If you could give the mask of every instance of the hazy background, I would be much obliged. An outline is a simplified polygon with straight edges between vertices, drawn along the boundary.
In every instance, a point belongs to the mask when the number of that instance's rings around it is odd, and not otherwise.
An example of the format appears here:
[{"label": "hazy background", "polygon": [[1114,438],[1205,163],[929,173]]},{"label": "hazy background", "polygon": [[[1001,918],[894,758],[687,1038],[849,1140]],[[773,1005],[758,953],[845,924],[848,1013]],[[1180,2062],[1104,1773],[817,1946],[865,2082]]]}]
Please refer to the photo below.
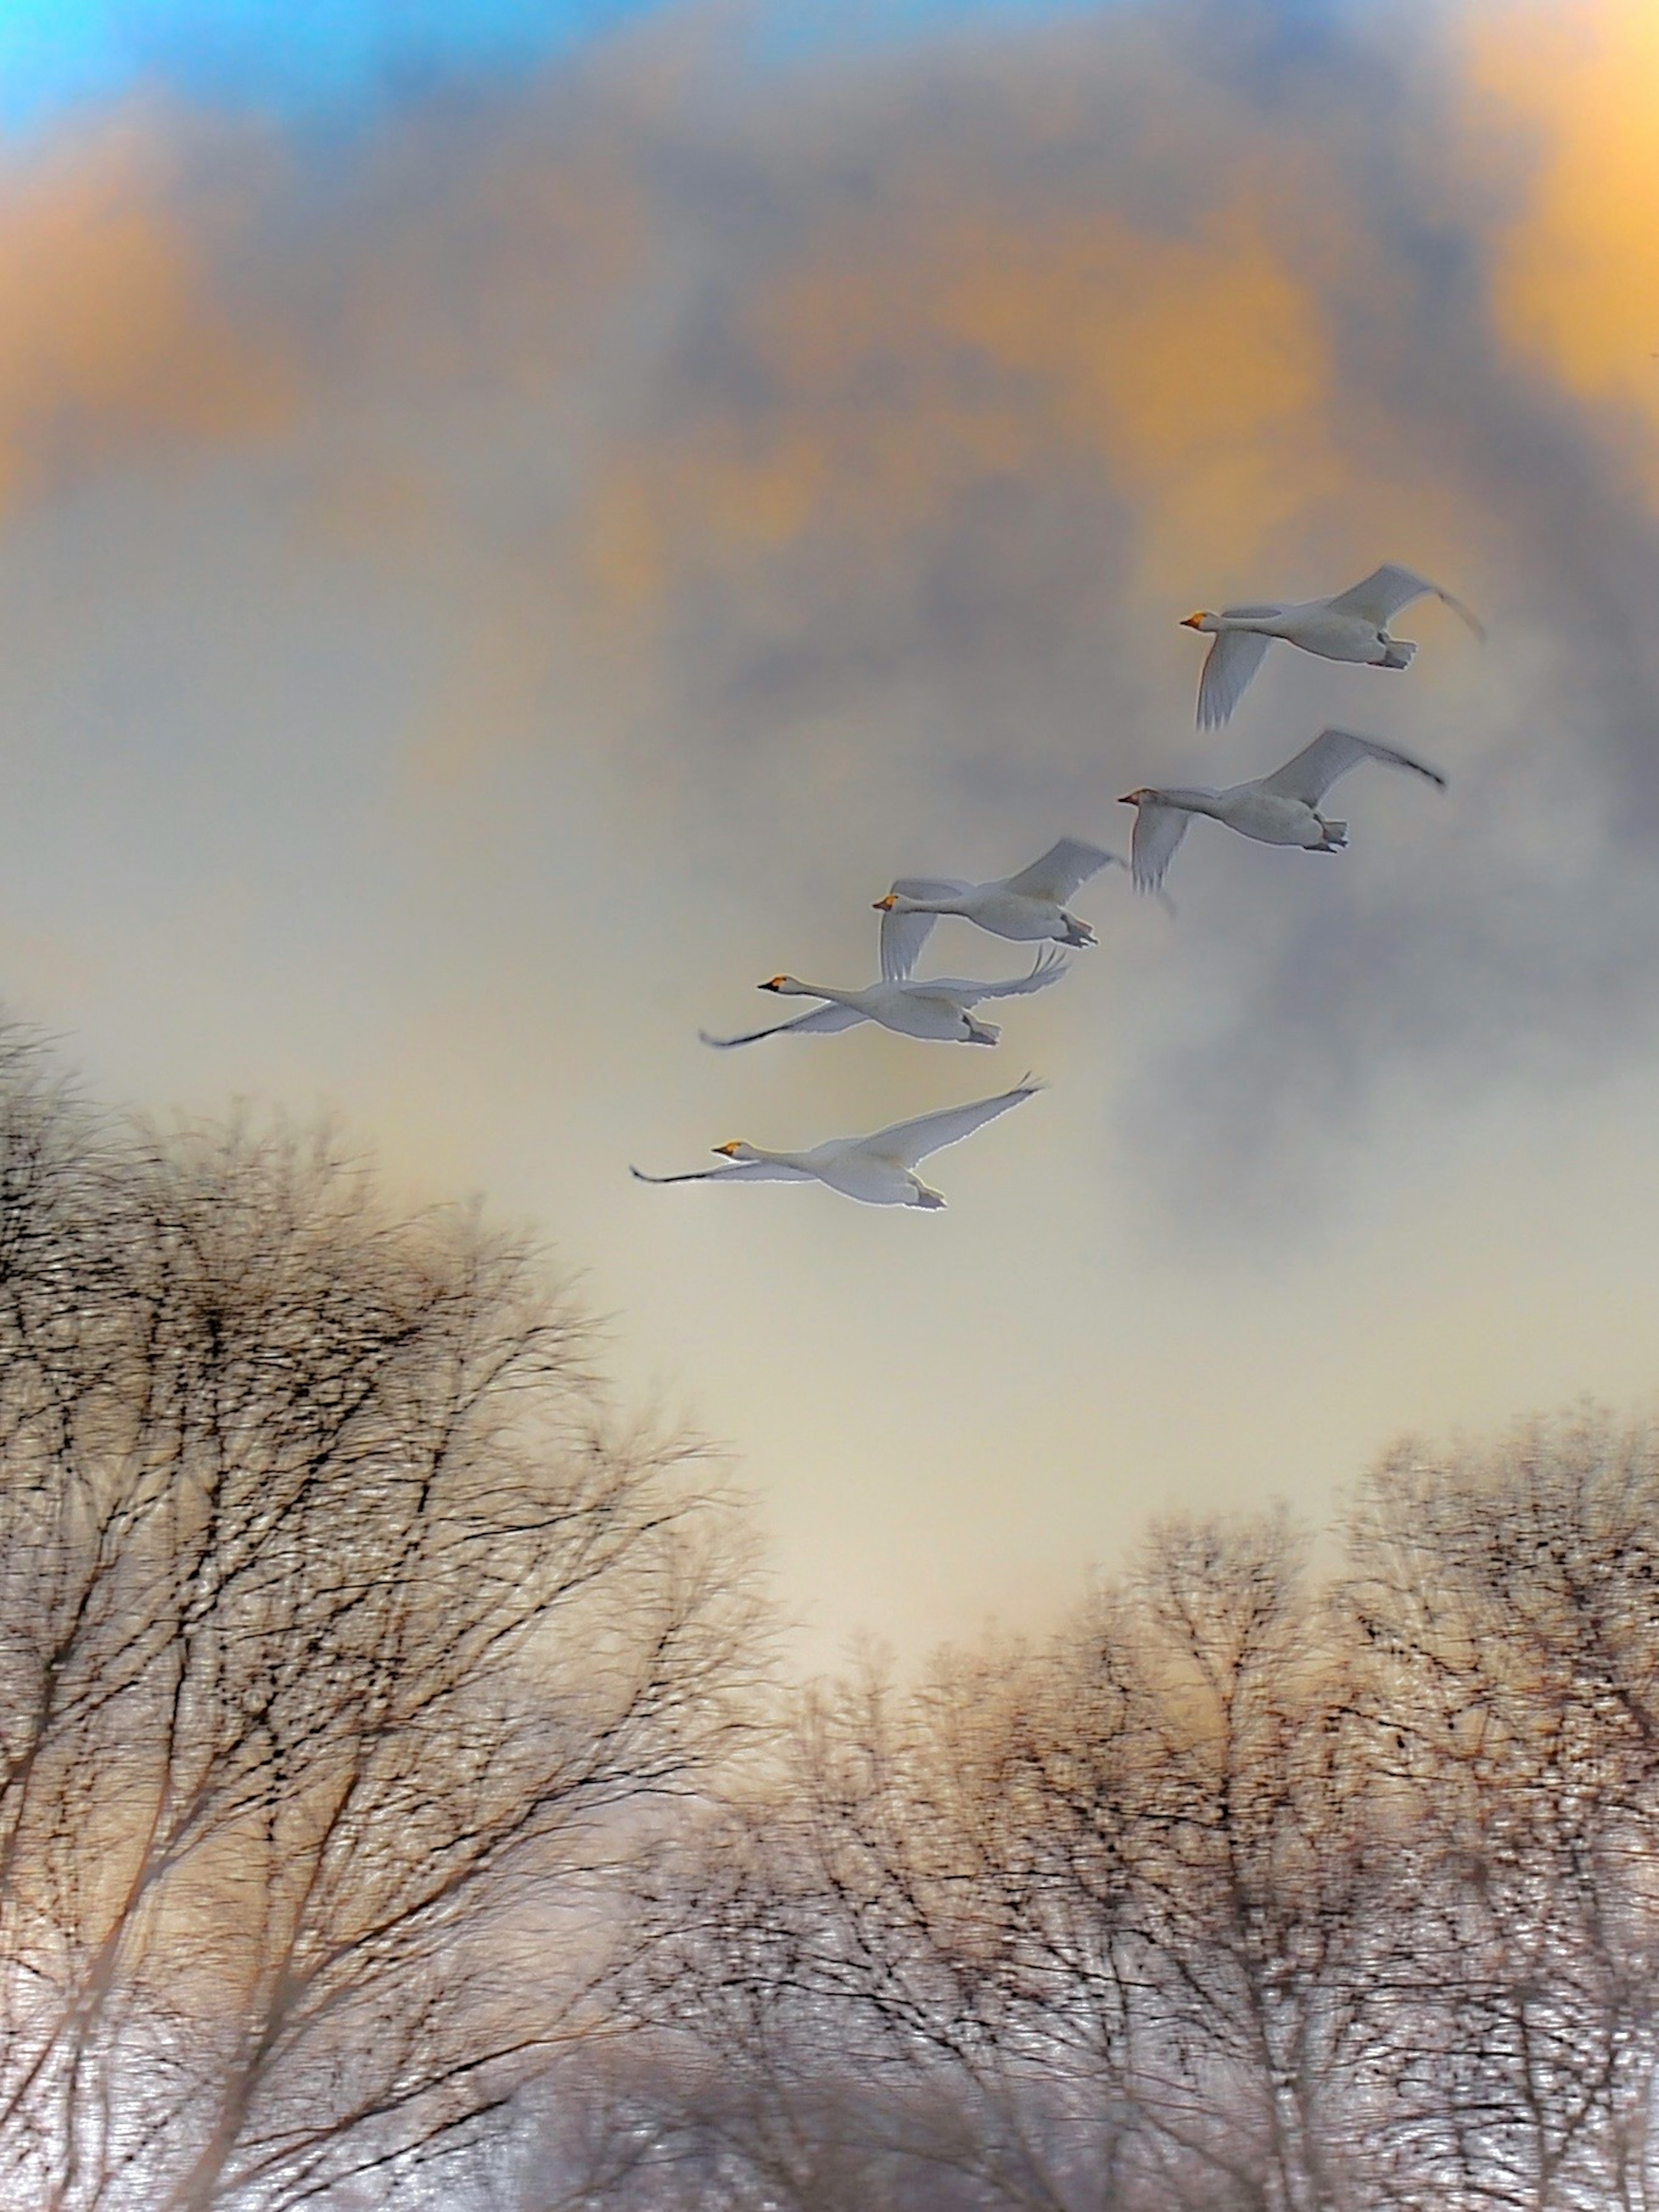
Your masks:
[{"label": "hazy background", "polygon": [[[1583,1391],[1646,1405],[1653,1383],[1659,992],[1659,21],[1644,0],[1562,5],[790,8],[70,8],[42,0],[0,34],[1,994],[57,1032],[102,1093],[216,1109],[234,1095],[339,1111],[405,1185],[536,1222],[614,1322],[618,1376],[726,1441],[767,1510],[784,1599],[815,1662],[866,1629],[906,1650],[1046,1610],[1165,1506],[1231,1506],[1281,1494],[1313,1516],[1401,1431],[1480,1428]],[[874,974],[875,898],[897,871],[1004,873],[1066,831],[1127,848],[1133,785],[1260,774],[1332,720],[1389,735],[1444,765],[1450,791],[1362,771],[1340,789],[1353,849],[1330,865],[1194,829],[1171,872],[1176,921],[1106,874],[1077,898],[1103,940],[1059,990],[1008,1007],[996,1055],[860,1034],[713,1055],[694,1033],[747,1024],[776,969],[854,983]],[[1485,649],[1431,601],[1400,621],[1422,653],[1404,678],[1274,654],[1224,733],[1196,732],[1191,607],[1338,589],[1387,558],[1443,580],[1487,619]],[[1004,1086],[1031,1067],[1053,1090],[934,1166],[951,1210],[924,1218],[801,1190],[645,1189],[626,1170],[701,1166],[720,1139],[805,1144]],[[1015,973],[1021,951],[944,924],[929,950],[950,972]]]}]

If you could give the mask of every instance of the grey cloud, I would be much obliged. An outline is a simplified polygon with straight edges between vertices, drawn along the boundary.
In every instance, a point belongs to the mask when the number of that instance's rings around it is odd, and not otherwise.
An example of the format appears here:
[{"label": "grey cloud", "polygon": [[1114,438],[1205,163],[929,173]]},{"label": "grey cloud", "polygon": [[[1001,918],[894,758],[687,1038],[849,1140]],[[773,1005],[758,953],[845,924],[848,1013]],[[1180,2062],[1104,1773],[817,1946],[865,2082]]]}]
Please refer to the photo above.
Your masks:
[{"label": "grey cloud", "polygon": [[[1450,58],[1419,15],[1410,50],[1389,51],[1387,10],[1142,6],[1019,41],[936,43],[879,65],[728,72],[690,35],[670,92],[648,38],[507,100],[409,116],[388,149],[355,173],[276,186],[233,280],[249,315],[276,315],[313,363],[313,452],[368,451],[420,468],[470,561],[506,577],[580,655],[583,616],[567,599],[586,501],[618,454],[664,471],[711,453],[757,455],[827,410],[899,422],[936,484],[923,512],[837,524],[833,505],[777,544],[681,542],[613,696],[586,663],[581,718],[544,717],[562,744],[605,744],[672,796],[698,852],[754,851],[780,822],[812,847],[781,878],[829,871],[830,843],[885,832],[938,866],[947,833],[1013,848],[1043,823],[1124,836],[1114,800],[1130,775],[1255,773],[1284,704],[1394,732],[1445,761],[1455,781],[1446,808],[1412,807],[1363,773],[1344,791],[1363,838],[1402,841],[1385,874],[1353,854],[1323,877],[1195,834],[1176,871],[1183,918],[1155,961],[1158,1008],[1136,1007],[1137,973],[1118,978],[1122,1078],[1111,1139],[1148,1164],[1164,1205],[1202,1185],[1206,1207],[1277,1207],[1287,1186],[1317,1194],[1392,1083],[1457,1097],[1492,1080],[1571,1084],[1654,1053],[1659,796],[1659,534],[1648,492],[1629,481],[1616,434],[1505,350],[1490,311],[1492,239],[1526,165],[1474,187],[1461,168]],[[796,390],[755,336],[757,302],[812,259],[837,212],[896,224],[964,185],[1036,246],[1056,219],[1111,215],[1176,241],[1202,235],[1242,175],[1282,162],[1287,181],[1271,210],[1290,266],[1310,271],[1337,368],[1329,436],[1358,482],[1418,488],[1493,629],[1486,659],[1430,610],[1422,662],[1407,679],[1273,671],[1208,755],[1191,726],[1195,660],[1139,626],[1143,497],[1062,422],[1009,458],[963,458],[941,412],[1021,407],[1017,375],[959,342],[865,351],[838,381]],[[1258,588],[1311,591],[1418,549],[1310,487]],[[787,813],[791,776],[837,751],[844,783],[810,821]],[[637,223],[620,276],[593,240]],[[1222,592],[1194,544],[1194,592]],[[1212,332],[1215,378],[1228,376],[1228,331]],[[1553,805],[1571,838],[1552,848]]]}]

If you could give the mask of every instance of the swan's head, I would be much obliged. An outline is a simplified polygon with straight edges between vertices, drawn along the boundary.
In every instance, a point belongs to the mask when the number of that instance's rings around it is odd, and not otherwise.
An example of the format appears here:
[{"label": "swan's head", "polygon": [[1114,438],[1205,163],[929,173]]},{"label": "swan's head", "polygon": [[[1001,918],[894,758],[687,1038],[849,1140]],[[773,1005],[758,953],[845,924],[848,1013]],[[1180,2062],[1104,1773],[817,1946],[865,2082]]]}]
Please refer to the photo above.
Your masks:
[{"label": "swan's head", "polygon": [[1214,632],[1218,627],[1218,618],[1212,611],[1198,611],[1182,619],[1181,626],[1188,627],[1200,632]]},{"label": "swan's head", "polygon": [[757,988],[775,993],[798,993],[800,988],[793,978],[787,975],[779,975],[761,983]]},{"label": "swan's head", "polygon": [[760,1157],[755,1148],[746,1141],[734,1139],[712,1148],[714,1152],[737,1162],[753,1162]]},{"label": "swan's head", "polygon": [[890,912],[894,910],[897,903],[897,896],[890,891],[872,903],[875,910]]},{"label": "swan's head", "polygon": [[1119,803],[1137,805],[1153,800],[1158,794],[1149,787],[1140,787],[1121,797]]}]

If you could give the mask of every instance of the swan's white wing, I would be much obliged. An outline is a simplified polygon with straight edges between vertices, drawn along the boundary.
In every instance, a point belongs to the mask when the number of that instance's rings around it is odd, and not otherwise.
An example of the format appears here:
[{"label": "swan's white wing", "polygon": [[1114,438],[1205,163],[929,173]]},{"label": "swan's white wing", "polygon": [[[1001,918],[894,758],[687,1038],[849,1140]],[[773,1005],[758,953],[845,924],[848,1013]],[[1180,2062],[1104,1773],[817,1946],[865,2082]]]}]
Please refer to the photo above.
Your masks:
[{"label": "swan's white wing", "polygon": [[[1196,718],[1200,727],[1224,725],[1257,669],[1272,640],[1259,631],[1224,631],[1217,633],[1201,672]],[[1279,608],[1265,606],[1224,611],[1233,615],[1259,617],[1279,613]]]},{"label": "swan's white wing", "polygon": [[1457,613],[1479,639],[1486,636],[1484,627],[1468,607],[1439,586],[1398,565],[1386,562],[1359,583],[1331,599],[1328,604],[1334,612],[1355,615],[1382,629],[1403,609],[1423,596],[1434,596]]},{"label": "swan's white wing", "polygon": [[1139,803],[1132,846],[1133,878],[1137,890],[1158,892],[1169,865],[1186,832],[1192,817],[1186,810],[1149,801]]},{"label": "swan's white wing", "polygon": [[860,1141],[855,1149],[905,1168],[914,1168],[921,1159],[964,1138],[988,1121],[1033,1095],[1043,1085],[1029,1081],[1001,1094],[927,1115],[885,1128]]},{"label": "swan's white wing", "polygon": [[1005,881],[1002,888],[1015,896],[1063,902],[1082,883],[1107,864],[1127,865],[1115,855],[1081,841],[1063,837],[1037,860]]},{"label": "swan's white wing", "polygon": [[763,1181],[817,1180],[807,1170],[779,1162],[759,1161],[756,1162],[733,1162],[716,1169],[708,1169],[665,1176],[653,1176],[630,1164],[630,1174],[641,1182],[659,1185],[707,1179]]},{"label": "swan's white wing", "polygon": [[784,1022],[747,1033],[721,1038],[699,1029],[698,1036],[704,1044],[721,1050],[744,1045],[773,1035],[791,1032],[805,1034],[826,1034],[842,1031],[867,1018],[855,1009],[832,1002]]},{"label": "swan's white wing", "polygon": [[1060,980],[1068,965],[1065,954],[1054,945],[1039,953],[1031,969],[1024,975],[1006,981],[992,982],[954,978],[928,979],[923,988],[933,988],[946,993],[967,1007],[975,1005],[984,1000],[1029,994]]},{"label": "swan's white wing", "polygon": [[1447,781],[1443,773],[1401,750],[1374,739],[1335,728],[1327,728],[1289,762],[1257,782],[1256,789],[1268,794],[1300,800],[1316,807],[1334,782],[1362,761],[1369,758],[1409,770],[1443,788]]},{"label": "swan's white wing", "polygon": [[[880,927],[880,959],[883,980],[902,980],[909,976],[938,917],[931,913],[912,914],[890,910],[884,913]],[[915,898],[957,898],[974,888],[966,882],[954,879],[903,878],[896,880],[890,888],[895,894]]]}]

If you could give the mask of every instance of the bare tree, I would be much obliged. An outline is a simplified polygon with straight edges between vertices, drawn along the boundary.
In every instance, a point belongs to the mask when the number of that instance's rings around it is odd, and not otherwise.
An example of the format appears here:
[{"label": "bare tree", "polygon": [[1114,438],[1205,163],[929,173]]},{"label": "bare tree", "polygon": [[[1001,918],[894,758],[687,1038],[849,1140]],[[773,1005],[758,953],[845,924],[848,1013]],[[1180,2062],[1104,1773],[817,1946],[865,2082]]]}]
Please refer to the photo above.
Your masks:
[{"label": "bare tree", "polygon": [[823,2051],[887,2090],[890,2166],[970,2175],[988,2202],[1060,2212],[1109,2212],[1130,2203],[1321,2209],[1341,2203],[1349,2149],[1338,2115],[1363,1861],[1343,1674],[1328,1647],[1329,1614],[1306,1590],[1300,1547],[1280,1519],[1223,1528],[1170,1527],[1157,1533],[1137,1577],[1088,1603],[1046,1650],[952,1654],[908,1696],[874,1674],[805,1698],[771,1801],[733,1809],[659,1905],[660,1984],[711,2049],[741,2054],[774,2127],[823,2112]]},{"label": "bare tree", "polygon": [[661,2060],[662,2148],[697,2141],[737,2201],[801,2207],[865,2199],[1081,2212],[1351,2212],[1373,2208],[1652,2212],[1659,2188],[1650,2127],[1659,2069],[1659,1455],[1653,1436],[1587,1422],[1526,1432],[1485,1458],[1398,1454],[1369,1483],[1352,1518],[1350,1568],[1319,1587],[1282,1516],[1159,1528],[1132,1573],[1098,1592],[1045,1647],[949,1654],[909,1692],[873,1670],[801,1698],[775,1771],[687,1839],[645,1905],[655,1933],[639,2008],[684,2039],[680,2075]]},{"label": "bare tree", "polygon": [[1355,1519],[1352,1600],[1368,1656],[1368,1715],[1389,1769],[1395,1941],[1384,1977],[1402,2187],[1457,2189],[1460,2202],[1529,2208],[1650,2207],[1659,2186],[1650,2133],[1659,2070],[1659,1461],[1653,1434],[1589,1418],[1522,1431],[1489,1455],[1397,1453],[1369,1482]]},{"label": "bare tree", "polygon": [[565,2039],[590,2029],[608,1926],[605,1880],[651,1804],[685,1790],[741,1727],[756,1628],[733,1514],[683,1449],[609,1423],[573,1310],[543,1295],[532,1255],[461,1212],[397,1218],[329,1142],[249,1127],[147,1134],[100,1127],[46,1079],[39,1052],[13,1031],[0,1041],[0,2194],[19,2208],[272,2206],[412,2200]]}]

